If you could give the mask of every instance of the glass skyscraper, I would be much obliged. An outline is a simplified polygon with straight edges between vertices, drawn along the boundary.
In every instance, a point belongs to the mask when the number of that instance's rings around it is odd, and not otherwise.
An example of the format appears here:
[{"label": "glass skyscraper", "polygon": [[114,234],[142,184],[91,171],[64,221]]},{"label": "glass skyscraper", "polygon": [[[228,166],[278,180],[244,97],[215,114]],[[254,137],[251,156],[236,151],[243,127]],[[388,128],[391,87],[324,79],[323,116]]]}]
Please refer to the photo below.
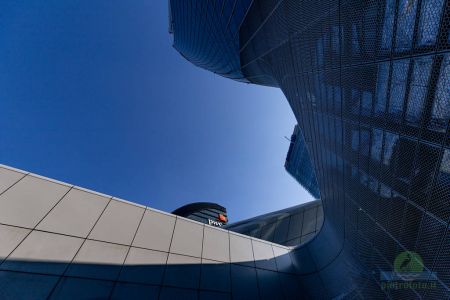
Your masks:
[{"label": "glass skyscraper", "polygon": [[317,199],[320,197],[320,193],[317,181],[310,158],[304,138],[298,125],[296,125],[293,134],[291,135],[290,144],[287,154],[285,164],[285,168],[311,195]]}]

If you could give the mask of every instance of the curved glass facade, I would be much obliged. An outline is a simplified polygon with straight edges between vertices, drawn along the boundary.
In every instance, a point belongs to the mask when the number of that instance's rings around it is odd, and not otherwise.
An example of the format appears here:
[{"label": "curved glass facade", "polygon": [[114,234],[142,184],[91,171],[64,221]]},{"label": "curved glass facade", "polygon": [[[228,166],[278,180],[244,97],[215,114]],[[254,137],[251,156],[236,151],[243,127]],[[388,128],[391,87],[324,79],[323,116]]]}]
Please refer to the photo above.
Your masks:
[{"label": "curved glass facade", "polygon": [[194,1],[173,0],[169,1],[170,12],[169,21],[170,30],[173,35],[173,46],[184,57],[192,63],[200,67],[229,78],[241,81],[248,82],[242,74],[240,66],[239,45],[239,29],[247,12],[252,0],[240,0]]}]

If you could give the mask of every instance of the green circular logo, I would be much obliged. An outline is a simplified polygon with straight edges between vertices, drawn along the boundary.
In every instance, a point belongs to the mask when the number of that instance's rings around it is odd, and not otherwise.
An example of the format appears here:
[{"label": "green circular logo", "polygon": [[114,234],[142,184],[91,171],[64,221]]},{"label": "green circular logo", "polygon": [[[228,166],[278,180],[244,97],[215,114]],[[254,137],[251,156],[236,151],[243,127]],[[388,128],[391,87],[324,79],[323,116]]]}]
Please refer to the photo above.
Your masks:
[{"label": "green circular logo", "polygon": [[416,253],[411,251],[405,251],[396,256],[394,263],[394,271],[400,273],[405,273],[409,272],[418,273],[423,271],[424,267],[422,259],[419,254]]}]

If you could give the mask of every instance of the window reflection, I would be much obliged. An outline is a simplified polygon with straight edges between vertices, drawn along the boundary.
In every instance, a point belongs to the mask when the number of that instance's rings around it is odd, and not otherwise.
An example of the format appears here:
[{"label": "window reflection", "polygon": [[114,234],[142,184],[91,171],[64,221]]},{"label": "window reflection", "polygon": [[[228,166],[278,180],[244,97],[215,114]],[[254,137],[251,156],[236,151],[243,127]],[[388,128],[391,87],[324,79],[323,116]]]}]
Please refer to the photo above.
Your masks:
[{"label": "window reflection", "polygon": [[361,132],[360,142],[361,154],[364,156],[369,156],[370,142],[370,132],[367,130],[362,129]]},{"label": "window reflection", "polygon": [[450,176],[450,149],[445,149],[442,159],[440,167],[440,172],[449,174]]},{"label": "window reflection", "polygon": [[412,125],[419,126],[421,120],[427,89],[430,73],[432,62],[432,58],[428,57],[420,58],[414,60],[412,79],[410,85],[410,90],[408,103],[405,117],[406,121]]},{"label": "window reflection", "polygon": [[421,14],[419,23],[418,36],[418,44],[421,46],[427,46],[435,44],[440,22],[440,18],[442,14],[442,9],[444,0],[423,0],[421,7]]},{"label": "window reflection", "polygon": [[395,6],[395,1],[393,0],[387,0],[386,3],[384,19],[383,27],[382,42],[382,49],[386,50],[390,50],[391,48],[392,39],[393,31],[394,18]]},{"label": "window reflection", "polygon": [[386,185],[382,183],[380,185],[380,196],[386,198],[390,198],[392,194],[391,192],[391,188]]},{"label": "window reflection", "polygon": [[390,165],[391,163],[392,156],[394,151],[394,147],[396,146],[398,140],[398,136],[399,135],[387,132],[386,131],[385,137],[385,141],[383,163],[386,165]]},{"label": "window reflection", "polygon": [[358,54],[360,53],[360,49],[358,33],[356,24],[352,24],[352,51],[354,54]]},{"label": "window reflection", "polygon": [[403,102],[405,94],[406,86],[406,81],[408,72],[409,64],[409,60],[394,61],[393,68],[391,86],[391,90],[389,108],[389,113],[396,119],[393,119],[399,121],[402,114],[403,108]]},{"label": "window reflection", "polygon": [[377,80],[377,91],[376,95],[375,116],[379,116],[383,114],[385,110],[386,102],[387,88],[389,72],[389,62],[384,62],[379,65]]},{"label": "window reflection", "polygon": [[361,109],[361,114],[365,116],[370,116],[372,105],[372,93],[365,91],[364,90],[362,94]]},{"label": "window reflection", "polygon": [[357,115],[359,115],[359,111],[360,101],[359,102],[360,96],[360,91],[356,89],[352,89],[352,93],[351,98],[352,96],[351,104],[351,108],[352,114]]},{"label": "window reflection", "polygon": [[317,56],[318,64],[319,66],[323,66],[323,58],[324,54],[323,47],[323,41],[322,39],[318,39],[317,42]]},{"label": "window reflection", "polygon": [[411,48],[413,32],[414,32],[414,26],[416,11],[417,4],[417,0],[400,0],[399,5],[398,17],[397,22],[396,45],[396,50],[401,51],[408,50]]},{"label": "window reflection", "polygon": [[377,129],[373,129],[372,132],[372,140],[371,155],[372,159],[377,160],[375,161],[380,161],[381,157],[382,145],[382,139],[383,133],[381,130]]},{"label": "window reflection", "polygon": [[431,127],[444,132],[450,115],[450,55],[446,55],[442,63],[441,69],[436,89],[436,92],[433,106],[432,113]]}]

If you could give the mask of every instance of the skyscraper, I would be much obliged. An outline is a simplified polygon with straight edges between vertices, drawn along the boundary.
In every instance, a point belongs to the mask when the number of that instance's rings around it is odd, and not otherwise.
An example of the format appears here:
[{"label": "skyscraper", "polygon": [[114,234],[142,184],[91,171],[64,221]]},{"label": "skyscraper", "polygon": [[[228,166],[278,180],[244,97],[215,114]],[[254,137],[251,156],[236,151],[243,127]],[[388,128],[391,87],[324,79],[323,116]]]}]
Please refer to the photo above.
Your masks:
[{"label": "skyscraper", "polygon": [[306,145],[302,134],[298,125],[296,125],[293,134],[291,135],[290,144],[286,157],[285,165],[285,169],[313,196],[317,199],[320,197],[319,187],[317,181]]}]

